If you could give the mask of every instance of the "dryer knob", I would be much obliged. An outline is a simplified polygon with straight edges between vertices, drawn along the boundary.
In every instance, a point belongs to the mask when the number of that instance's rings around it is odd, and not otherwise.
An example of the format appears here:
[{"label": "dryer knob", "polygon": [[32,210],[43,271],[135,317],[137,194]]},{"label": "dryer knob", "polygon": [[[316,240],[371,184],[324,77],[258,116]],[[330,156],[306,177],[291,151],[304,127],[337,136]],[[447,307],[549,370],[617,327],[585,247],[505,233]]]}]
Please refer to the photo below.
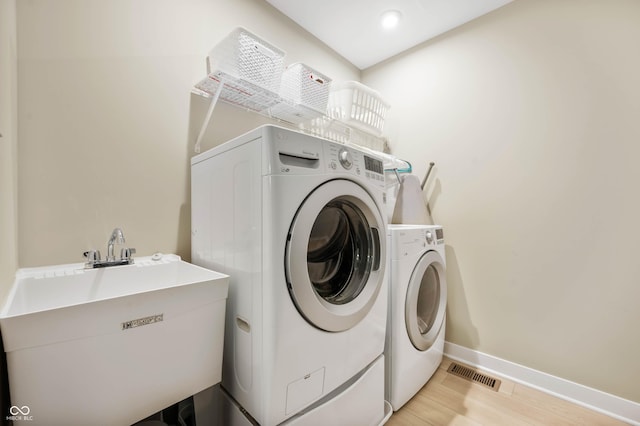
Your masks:
[{"label": "dryer knob", "polygon": [[426,239],[427,243],[432,244],[434,240],[433,239],[433,235],[431,231],[427,231],[426,234]]},{"label": "dryer knob", "polygon": [[353,165],[353,159],[351,153],[347,150],[345,149],[341,149],[339,153],[339,161],[342,166],[346,169],[350,169]]}]

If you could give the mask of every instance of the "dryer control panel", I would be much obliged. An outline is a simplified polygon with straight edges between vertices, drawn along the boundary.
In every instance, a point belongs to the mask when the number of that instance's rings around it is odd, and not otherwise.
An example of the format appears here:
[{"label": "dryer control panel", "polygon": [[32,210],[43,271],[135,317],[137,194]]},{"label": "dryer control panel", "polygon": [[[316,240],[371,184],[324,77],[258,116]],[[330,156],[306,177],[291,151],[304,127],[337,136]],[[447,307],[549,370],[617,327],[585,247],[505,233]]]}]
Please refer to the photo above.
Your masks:
[{"label": "dryer control panel", "polygon": [[443,228],[439,227],[435,227],[430,229],[426,229],[424,233],[424,238],[428,244],[433,245],[444,244]]},{"label": "dryer control panel", "polygon": [[423,253],[429,250],[436,250],[441,251],[443,256],[444,244],[443,228],[439,225],[389,225],[389,232],[395,235],[391,242],[391,256],[393,260],[397,260]]}]

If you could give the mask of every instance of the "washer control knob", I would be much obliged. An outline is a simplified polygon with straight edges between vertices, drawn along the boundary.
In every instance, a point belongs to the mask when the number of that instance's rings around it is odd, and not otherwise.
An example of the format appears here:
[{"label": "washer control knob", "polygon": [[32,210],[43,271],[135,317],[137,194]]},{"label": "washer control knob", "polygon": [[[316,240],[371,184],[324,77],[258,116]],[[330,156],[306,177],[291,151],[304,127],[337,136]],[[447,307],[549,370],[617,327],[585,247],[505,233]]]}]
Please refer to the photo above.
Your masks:
[{"label": "washer control knob", "polygon": [[342,166],[346,169],[350,169],[353,165],[353,159],[351,153],[347,150],[342,148],[339,152],[339,161]]},{"label": "washer control knob", "polygon": [[433,235],[431,231],[427,231],[425,236],[426,238],[427,243],[432,244],[434,240],[433,239]]}]

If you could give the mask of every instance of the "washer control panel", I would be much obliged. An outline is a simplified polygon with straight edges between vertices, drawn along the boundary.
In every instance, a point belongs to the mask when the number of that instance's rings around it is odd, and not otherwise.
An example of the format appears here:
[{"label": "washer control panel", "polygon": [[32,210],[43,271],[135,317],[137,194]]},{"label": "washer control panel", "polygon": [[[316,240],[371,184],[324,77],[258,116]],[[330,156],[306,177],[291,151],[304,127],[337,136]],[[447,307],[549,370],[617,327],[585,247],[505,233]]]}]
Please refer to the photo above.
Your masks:
[{"label": "washer control panel", "polygon": [[385,179],[383,161],[373,153],[366,152],[356,146],[342,144],[281,128],[272,128],[271,133],[267,139],[270,143],[265,144],[270,161],[265,161],[263,173],[268,174],[278,173],[283,175],[308,174],[325,174],[338,173],[352,175],[366,180],[368,184],[379,189],[385,190]]},{"label": "washer control panel", "polygon": [[381,159],[350,146],[330,142],[326,142],[325,147],[325,155],[329,171],[346,172],[365,179],[371,183],[381,188],[384,188],[384,172],[383,163]]}]

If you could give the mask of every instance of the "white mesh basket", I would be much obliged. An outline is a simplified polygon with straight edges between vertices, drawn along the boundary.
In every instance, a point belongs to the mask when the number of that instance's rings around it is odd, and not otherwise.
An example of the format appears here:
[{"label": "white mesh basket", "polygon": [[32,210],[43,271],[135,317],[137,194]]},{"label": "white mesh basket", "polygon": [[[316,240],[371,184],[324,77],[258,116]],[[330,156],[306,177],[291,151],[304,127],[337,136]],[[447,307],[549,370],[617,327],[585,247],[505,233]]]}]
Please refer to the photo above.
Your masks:
[{"label": "white mesh basket", "polygon": [[385,117],[389,106],[382,98],[378,92],[356,81],[349,81],[338,84],[334,84],[331,89],[329,97],[327,111],[329,116],[342,121],[349,125],[357,128],[377,135],[381,135],[383,130]]},{"label": "white mesh basket", "polygon": [[283,98],[297,104],[314,109],[323,114],[325,114],[329,95],[329,90],[331,83],[331,79],[321,73],[302,63],[296,63],[288,66],[282,75],[280,94]]},{"label": "white mesh basket", "polygon": [[279,89],[281,77],[284,66],[284,51],[261,39],[242,27],[238,27],[213,48],[209,55],[208,62],[210,68],[209,72],[221,71],[236,78],[241,79],[277,93]]},{"label": "white mesh basket", "polygon": [[302,63],[296,63],[291,65],[283,72],[281,81],[280,90],[281,101],[269,109],[270,116],[295,124],[299,124],[321,116],[325,113],[329,95],[329,89],[331,81],[328,77]]}]

